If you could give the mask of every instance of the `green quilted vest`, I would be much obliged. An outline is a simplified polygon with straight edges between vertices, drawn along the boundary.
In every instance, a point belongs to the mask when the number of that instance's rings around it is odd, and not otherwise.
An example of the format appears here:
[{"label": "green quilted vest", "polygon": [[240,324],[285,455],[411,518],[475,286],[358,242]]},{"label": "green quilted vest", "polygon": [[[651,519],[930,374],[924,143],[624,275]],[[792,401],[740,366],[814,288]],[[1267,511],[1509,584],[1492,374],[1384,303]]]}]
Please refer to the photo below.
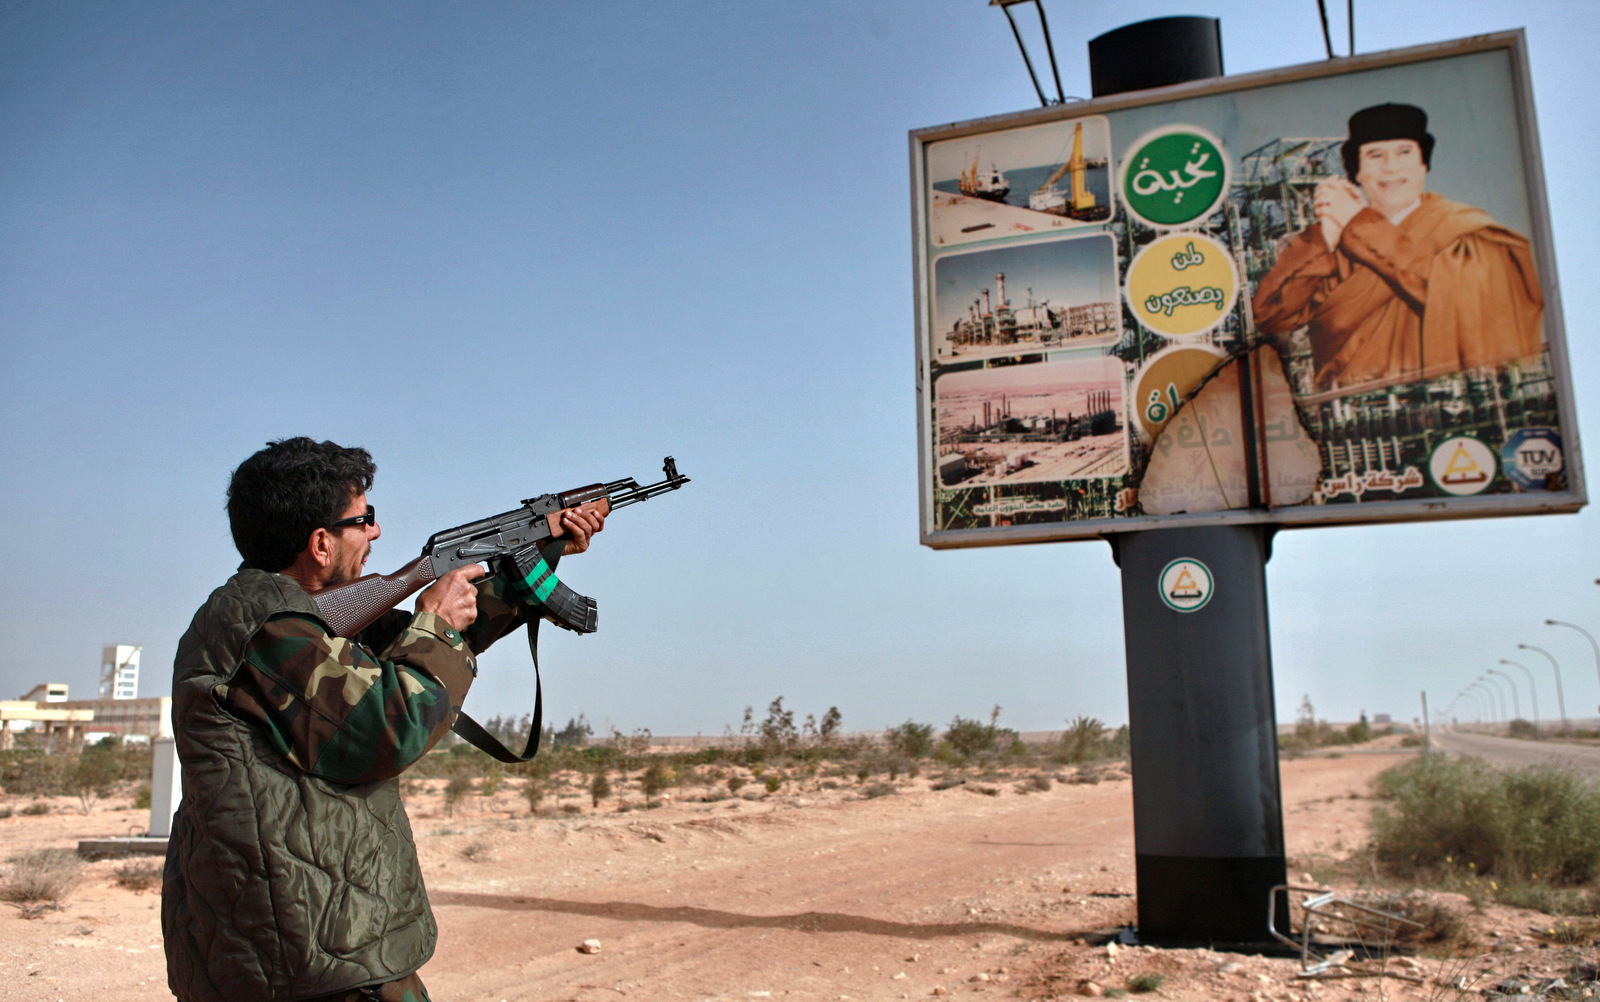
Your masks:
[{"label": "green quilted vest", "polygon": [[173,688],[173,725],[182,768],[183,798],[174,820],[165,869],[161,910],[170,988],[182,1002],[246,1002],[301,999],[397,979],[418,969],[432,954],[436,933],[397,780],[345,787],[304,773],[275,752],[257,728],[225,711],[215,695],[241,666],[249,639],[275,613],[316,614],[309,596],[287,576],[246,569],[209,596],[178,645]]}]

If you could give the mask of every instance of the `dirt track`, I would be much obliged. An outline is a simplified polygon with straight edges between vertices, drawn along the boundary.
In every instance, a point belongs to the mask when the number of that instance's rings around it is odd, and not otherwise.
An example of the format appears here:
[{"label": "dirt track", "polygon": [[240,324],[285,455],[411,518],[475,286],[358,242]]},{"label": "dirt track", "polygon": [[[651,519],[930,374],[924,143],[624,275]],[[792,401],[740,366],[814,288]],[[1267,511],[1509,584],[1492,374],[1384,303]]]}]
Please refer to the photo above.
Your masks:
[{"label": "dirt track", "polygon": [[[1130,974],[1157,969],[1170,977],[1156,998],[1286,997],[1296,965],[1254,957],[1218,974],[1228,957],[1206,951],[1123,951],[1119,957],[1079,943],[1083,935],[1134,919],[1130,783],[1125,778],[1022,794],[1008,781],[991,797],[964,787],[932,792],[924,778],[894,795],[865,800],[847,789],[675,805],[650,810],[531,818],[504,793],[452,818],[439,817],[436,797],[410,797],[426,878],[441,928],[439,951],[423,972],[435,1000],[593,1000],[627,998],[884,1000],[973,993],[1033,999],[1071,993],[1084,977],[1118,988]],[[171,998],[165,990],[155,893],[134,894],[114,883],[115,862],[98,862],[62,910],[32,921],[0,914],[0,998],[89,1000]],[[1291,867],[1345,855],[1365,840],[1369,778],[1400,759],[1399,753],[1286,761],[1282,774]],[[39,845],[71,845],[77,838],[125,832],[140,821],[135,811],[101,811],[89,817],[62,815],[0,819],[0,835],[9,853]],[[1325,985],[1317,999],[1355,997],[1355,981]],[[588,938],[602,942],[596,955],[576,949]],[[1483,922],[1529,926],[1516,915]]]}]

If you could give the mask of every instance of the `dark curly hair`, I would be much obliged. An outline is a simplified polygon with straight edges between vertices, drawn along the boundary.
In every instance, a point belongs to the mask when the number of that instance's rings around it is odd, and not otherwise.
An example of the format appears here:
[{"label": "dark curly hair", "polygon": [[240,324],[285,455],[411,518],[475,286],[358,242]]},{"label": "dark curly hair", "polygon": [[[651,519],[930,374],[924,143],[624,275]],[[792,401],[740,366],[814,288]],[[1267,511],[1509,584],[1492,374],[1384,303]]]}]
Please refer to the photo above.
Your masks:
[{"label": "dark curly hair", "polygon": [[312,531],[340,518],[352,498],[370,489],[377,469],[368,450],[360,448],[344,448],[330,441],[318,443],[305,436],[274,441],[239,465],[233,473],[227,493],[227,508],[232,536],[246,566],[277,573],[290,566],[307,545]]}]

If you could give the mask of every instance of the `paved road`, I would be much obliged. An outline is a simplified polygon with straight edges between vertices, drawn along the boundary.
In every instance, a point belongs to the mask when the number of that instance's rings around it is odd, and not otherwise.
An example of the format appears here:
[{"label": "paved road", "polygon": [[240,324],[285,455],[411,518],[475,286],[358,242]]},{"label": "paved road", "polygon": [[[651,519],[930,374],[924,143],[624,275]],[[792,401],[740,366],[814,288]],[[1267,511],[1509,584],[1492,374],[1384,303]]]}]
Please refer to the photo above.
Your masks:
[{"label": "paved road", "polygon": [[1437,729],[1433,731],[1434,747],[1449,752],[1475,755],[1496,763],[1516,767],[1551,763],[1570,766],[1587,775],[1600,778],[1600,746],[1565,744],[1547,741],[1538,742],[1495,737],[1473,733]]}]

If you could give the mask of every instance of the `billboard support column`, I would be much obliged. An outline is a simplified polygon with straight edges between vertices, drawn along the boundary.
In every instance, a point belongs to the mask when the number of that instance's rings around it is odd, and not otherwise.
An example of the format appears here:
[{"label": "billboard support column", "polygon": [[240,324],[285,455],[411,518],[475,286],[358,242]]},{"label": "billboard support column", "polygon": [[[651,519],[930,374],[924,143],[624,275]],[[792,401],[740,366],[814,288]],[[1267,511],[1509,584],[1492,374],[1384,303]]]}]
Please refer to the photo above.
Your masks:
[{"label": "billboard support column", "polygon": [[[1146,942],[1264,944],[1273,942],[1267,924],[1270,888],[1287,882],[1264,570],[1274,528],[1258,524],[1133,532],[1108,537],[1121,570],[1131,738],[1139,940]],[[1281,931],[1287,931],[1287,901],[1276,909]]]},{"label": "billboard support column", "polygon": [[[1249,525],[1131,532],[1108,537],[1121,570],[1134,794],[1138,927],[1143,941],[1270,943],[1266,910],[1271,887],[1287,882],[1265,582],[1272,527]],[[1161,18],[1125,26],[1089,41],[1090,70],[1095,97],[1223,75],[1219,22],[1214,18]],[[1274,911],[1287,930],[1287,901]]]}]

